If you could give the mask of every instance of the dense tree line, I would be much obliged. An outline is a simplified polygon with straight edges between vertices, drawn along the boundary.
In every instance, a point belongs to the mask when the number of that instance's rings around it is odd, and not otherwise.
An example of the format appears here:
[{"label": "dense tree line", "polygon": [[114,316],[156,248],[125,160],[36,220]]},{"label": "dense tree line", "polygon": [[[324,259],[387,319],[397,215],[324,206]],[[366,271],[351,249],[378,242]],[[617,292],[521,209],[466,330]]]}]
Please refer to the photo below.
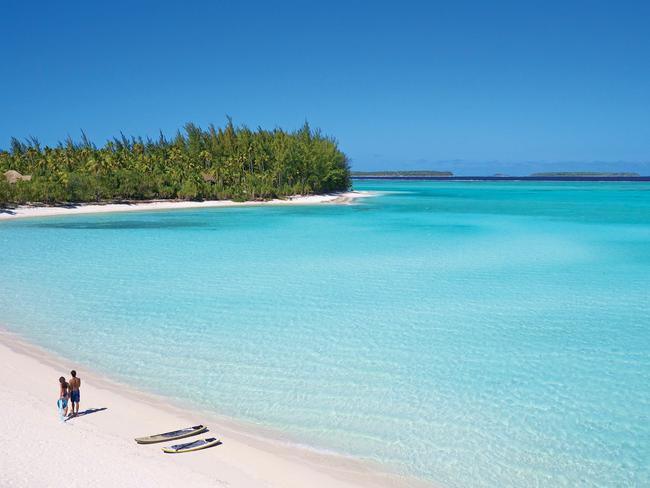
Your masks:
[{"label": "dense tree line", "polygon": [[[297,194],[323,193],[349,189],[350,177],[347,157],[339,149],[335,140],[311,129],[307,123],[297,131],[250,129],[246,127],[236,127],[229,118],[224,128],[210,127],[206,130],[189,123],[171,139],[161,134],[156,140],[122,136],[108,141],[103,147],[97,147],[82,133],[81,141],[75,142],[70,138],[54,147],[43,147],[35,137],[22,141],[12,138],[9,151],[0,151],[0,204],[35,202],[49,203],[152,199],[226,199],[245,200],[266,199]],[[9,182],[2,175],[10,169],[32,177],[30,181]]]}]

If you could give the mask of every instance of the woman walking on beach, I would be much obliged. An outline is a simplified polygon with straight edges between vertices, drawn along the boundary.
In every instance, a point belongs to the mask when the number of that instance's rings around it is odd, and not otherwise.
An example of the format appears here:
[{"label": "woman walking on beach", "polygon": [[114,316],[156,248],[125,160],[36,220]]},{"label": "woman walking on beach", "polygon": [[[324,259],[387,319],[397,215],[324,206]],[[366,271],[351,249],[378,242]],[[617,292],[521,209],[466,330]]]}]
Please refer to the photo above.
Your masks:
[{"label": "woman walking on beach", "polygon": [[62,420],[67,415],[68,409],[68,394],[69,386],[64,377],[63,376],[59,378],[60,393],[59,391],[59,398],[57,404]]}]

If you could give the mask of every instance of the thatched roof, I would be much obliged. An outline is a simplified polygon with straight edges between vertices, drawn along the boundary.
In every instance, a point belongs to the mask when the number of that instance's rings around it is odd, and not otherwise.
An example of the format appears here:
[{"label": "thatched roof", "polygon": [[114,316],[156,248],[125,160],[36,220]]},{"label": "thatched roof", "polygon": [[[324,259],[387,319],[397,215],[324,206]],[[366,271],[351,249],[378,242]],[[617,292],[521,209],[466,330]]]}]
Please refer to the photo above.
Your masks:
[{"label": "thatched roof", "polygon": [[8,183],[13,184],[17,182],[18,181],[30,181],[32,177],[31,175],[23,175],[17,171],[13,170],[9,170],[4,173],[5,178]]}]

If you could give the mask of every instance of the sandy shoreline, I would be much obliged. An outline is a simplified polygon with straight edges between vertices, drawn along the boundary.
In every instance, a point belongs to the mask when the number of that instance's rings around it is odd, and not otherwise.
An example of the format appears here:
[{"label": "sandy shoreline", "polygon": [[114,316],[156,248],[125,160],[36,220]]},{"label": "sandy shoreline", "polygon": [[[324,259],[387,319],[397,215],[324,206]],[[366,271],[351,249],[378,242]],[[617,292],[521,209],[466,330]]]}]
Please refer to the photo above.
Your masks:
[{"label": "sandy shoreline", "polygon": [[[341,456],[325,454],[274,440],[242,429],[235,422],[177,407],[164,398],[140,392],[87,371],[83,366],[56,356],[25,341],[13,333],[0,329],[0,362],[4,367],[4,381],[0,383],[0,398],[6,413],[0,421],[0,468],[3,474],[3,486],[106,486],[135,487],[188,486],[279,487],[283,488],[317,486],[340,488],[363,487],[404,487],[429,486],[418,481],[383,472],[379,466]],[[204,423],[210,427],[210,432],[197,438],[216,436],[224,442],[221,446],[189,454],[164,455],[159,448],[174,442],[143,446],[137,445],[132,438],[197,424]],[[81,413],[87,409],[105,409],[61,423],[56,410],[57,378],[75,367],[82,379]],[[72,479],[70,468],[71,462],[78,466]]]},{"label": "sandy shoreline", "polygon": [[71,215],[100,213],[167,210],[178,209],[191,209],[248,206],[302,205],[329,204],[349,204],[358,198],[372,196],[373,192],[355,191],[319,195],[294,196],[284,199],[277,199],[266,201],[257,201],[237,202],[229,200],[197,201],[180,201],[160,200],[143,202],[123,203],[89,204],[83,204],[59,206],[19,206],[13,209],[0,209],[0,220],[8,220],[21,218]]}]

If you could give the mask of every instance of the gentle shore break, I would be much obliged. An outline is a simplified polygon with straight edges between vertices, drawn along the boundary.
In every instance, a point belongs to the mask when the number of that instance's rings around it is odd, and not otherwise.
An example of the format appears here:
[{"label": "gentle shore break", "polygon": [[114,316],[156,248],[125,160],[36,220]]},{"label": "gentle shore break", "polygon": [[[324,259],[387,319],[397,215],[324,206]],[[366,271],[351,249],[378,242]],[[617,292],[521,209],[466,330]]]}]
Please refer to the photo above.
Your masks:
[{"label": "gentle shore break", "polygon": [[140,202],[93,204],[75,204],[56,206],[20,206],[13,209],[7,208],[0,208],[0,220],[34,217],[61,216],[85,214],[123,212],[183,209],[192,209],[249,206],[305,205],[326,204],[351,204],[355,199],[372,196],[373,192],[355,191],[346,192],[318,195],[298,195],[283,199],[276,199],[265,201],[253,201],[237,202],[230,200],[191,201],[163,200]]},{"label": "gentle shore break", "polygon": [[[277,442],[241,431],[226,421],[176,407],[164,398],[142,393],[83,369],[83,365],[74,364],[83,380],[80,416],[62,423],[56,412],[57,378],[70,370],[72,363],[49,353],[0,328],[0,361],[5,367],[5,380],[0,385],[0,399],[7,413],[0,420],[0,434],[6,440],[0,446],[3,486],[23,487],[38,486],[70,486],[171,487],[184,486],[201,487],[216,486],[250,488],[265,487],[299,488],[313,486],[338,488],[371,487],[397,488],[419,486],[419,482],[380,472],[371,464],[339,456],[323,454]],[[162,453],[159,445],[144,446],[134,443],[134,437],[189,425],[204,420],[210,427],[209,436],[219,436],[223,445],[197,452],[170,457]]]}]

